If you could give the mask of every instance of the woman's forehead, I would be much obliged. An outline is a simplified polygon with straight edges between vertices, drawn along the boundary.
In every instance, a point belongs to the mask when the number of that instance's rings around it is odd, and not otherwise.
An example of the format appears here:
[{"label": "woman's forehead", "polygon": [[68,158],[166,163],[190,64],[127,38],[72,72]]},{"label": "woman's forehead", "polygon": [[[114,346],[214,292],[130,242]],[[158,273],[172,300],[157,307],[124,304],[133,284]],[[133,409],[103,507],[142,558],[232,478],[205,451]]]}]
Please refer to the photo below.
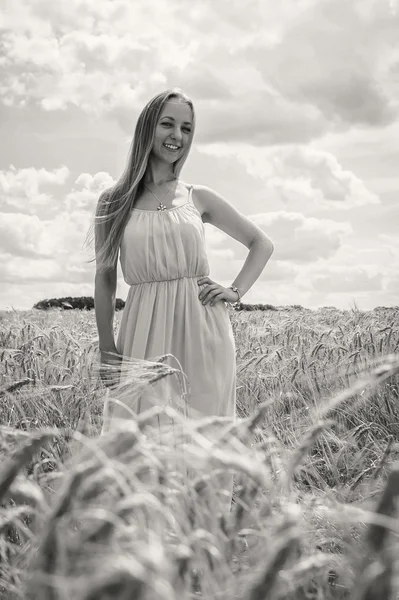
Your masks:
[{"label": "woman's forehead", "polygon": [[192,114],[191,109],[187,102],[176,100],[175,99],[169,101],[165,104],[161,113],[160,118],[163,118],[169,116],[175,119],[178,119],[184,121],[192,121]]}]

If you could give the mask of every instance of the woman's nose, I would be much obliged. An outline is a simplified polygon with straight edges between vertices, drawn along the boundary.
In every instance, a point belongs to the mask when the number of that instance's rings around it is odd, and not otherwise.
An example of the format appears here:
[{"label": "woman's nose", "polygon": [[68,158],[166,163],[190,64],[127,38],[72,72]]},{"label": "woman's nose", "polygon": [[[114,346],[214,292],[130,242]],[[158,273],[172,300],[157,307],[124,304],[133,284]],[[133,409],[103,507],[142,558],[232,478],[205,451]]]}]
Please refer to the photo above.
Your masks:
[{"label": "woman's nose", "polygon": [[176,128],[172,133],[172,137],[177,141],[181,140],[182,136],[180,129]]}]

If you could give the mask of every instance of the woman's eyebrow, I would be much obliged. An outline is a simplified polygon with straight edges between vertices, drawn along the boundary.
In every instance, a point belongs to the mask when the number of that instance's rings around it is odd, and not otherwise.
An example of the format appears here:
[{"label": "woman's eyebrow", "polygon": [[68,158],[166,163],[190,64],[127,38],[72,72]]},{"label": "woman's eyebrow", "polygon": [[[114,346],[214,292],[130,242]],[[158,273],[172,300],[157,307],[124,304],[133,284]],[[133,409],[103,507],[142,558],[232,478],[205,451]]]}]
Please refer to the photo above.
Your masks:
[{"label": "woman's eyebrow", "polygon": [[[169,116],[164,116],[160,119],[166,119],[164,118],[170,119],[174,121],[175,119],[173,117]],[[184,124],[187,124],[192,125],[192,123],[188,121],[185,121]]]}]

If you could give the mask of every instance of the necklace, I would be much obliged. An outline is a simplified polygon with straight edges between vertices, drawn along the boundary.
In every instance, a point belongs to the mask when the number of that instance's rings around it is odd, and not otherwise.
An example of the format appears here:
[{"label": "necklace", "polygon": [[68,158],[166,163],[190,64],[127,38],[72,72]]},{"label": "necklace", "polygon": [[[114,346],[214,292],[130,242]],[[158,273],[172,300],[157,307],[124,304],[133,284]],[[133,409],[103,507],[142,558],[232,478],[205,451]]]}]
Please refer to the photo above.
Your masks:
[{"label": "necklace", "polygon": [[[159,205],[157,208],[158,211],[163,211],[167,209],[167,207],[155,194],[155,193],[150,190],[144,182],[144,187],[150,192],[159,203]],[[166,201],[169,196],[170,192],[172,191],[173,185],[172,185],[169,190],[164,200]]]}]

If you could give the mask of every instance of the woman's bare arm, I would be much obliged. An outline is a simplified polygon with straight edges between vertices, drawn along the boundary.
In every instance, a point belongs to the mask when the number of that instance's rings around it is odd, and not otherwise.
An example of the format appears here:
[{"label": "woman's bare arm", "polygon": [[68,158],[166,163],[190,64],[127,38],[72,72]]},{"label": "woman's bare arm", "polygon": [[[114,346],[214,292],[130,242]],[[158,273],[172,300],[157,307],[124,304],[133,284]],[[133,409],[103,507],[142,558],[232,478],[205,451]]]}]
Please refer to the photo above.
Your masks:
[{"label": "woman's bare arm", "polygon": [[[116,352],[116,348],[113,330],[117,282],[117,261],[112,268],[100,269],[100,251],[105,240],[106,232],[106,228],[104,223],[96,221],[94,231],[95,241],[96,266],[94,300],[95,314],[99,338],[99,348],[102,353],[112,352]],[[101,203],[106,197],[104,192],[99,199],[96,212],[96,216],[102,214]]]},{"label": "woman's bare arm", "polygon": [[117,280],[116,268],[112,271],[108,271],[96,272],[95,279],[95,285],[94,300],[96,321],[99,337],[99,349],[103,352],[116,352],[116,349],[113,330]]},{"label": "woman's bare arm", "polygon": [[252,221],[237,210],[219,194],[204,186],[195,186],[197,197],[203,210],[202,218],[205,223],[210,223],[247,247],[249,252],[244,265],[232,284],[240,291],[242,297],[252,286],[259,277],[272,254],[274,249],[273,243],[264,231]]}]

